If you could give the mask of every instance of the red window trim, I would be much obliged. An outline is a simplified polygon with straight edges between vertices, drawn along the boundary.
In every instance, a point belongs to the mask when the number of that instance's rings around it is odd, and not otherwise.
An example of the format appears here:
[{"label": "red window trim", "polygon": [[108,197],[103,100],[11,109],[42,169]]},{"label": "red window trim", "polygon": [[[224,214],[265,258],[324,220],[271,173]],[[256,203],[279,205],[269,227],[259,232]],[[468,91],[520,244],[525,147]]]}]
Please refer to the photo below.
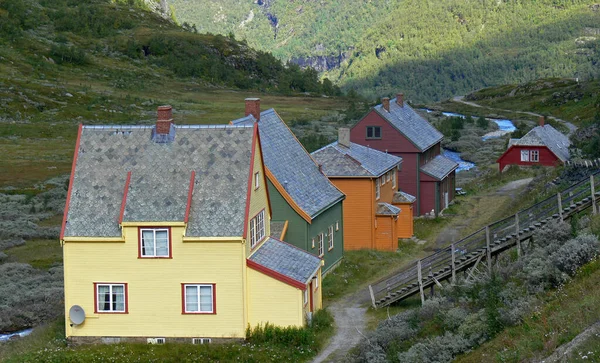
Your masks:
[{"label": "red window trim", "polygon": [[[148,226],[138,226],[138,259],[172,259],[172,234],[171,227]],[[168,236],[169,242],[168,240],[169,250],[169,256],[141,256],[141,245],[142,241],[141,232],[142,229],[168,229]]]},{"label": "red window trim", "polygon": [[[256,241],[255,245],[250,247],[252,252],[259,244],[262,241],[267,237],[266,230],[266,212],[265,208],[263,208],[251,218],[249,219],[248,224],[248,232],[251,233],[250,223],[261,213],[264,212],[265,217],[264,215],[263,219],[265,234],[261,240]],[[249,240],[251,245],[251,236],[249,235],[248,242]]]},{"label": "red window trim", "polygon": [[[120,282],[93,282],[94,290],[94,314],[128,314],[129,305],[128,298],[128,283]],[[124,285],[125,303],[125,312],[105,311],[98,311],[98,295],[97,286],[99,285]]]},{"label": "red window trim", "polygon": [[[188,282],[186,283],[181,283],[181,292],[182,310],[181,315],[217,315],[216,296],[216,283],[210,283]],[[185,307],[185,285],[211,285],[213,290],[213,312],[186,312]]]}]

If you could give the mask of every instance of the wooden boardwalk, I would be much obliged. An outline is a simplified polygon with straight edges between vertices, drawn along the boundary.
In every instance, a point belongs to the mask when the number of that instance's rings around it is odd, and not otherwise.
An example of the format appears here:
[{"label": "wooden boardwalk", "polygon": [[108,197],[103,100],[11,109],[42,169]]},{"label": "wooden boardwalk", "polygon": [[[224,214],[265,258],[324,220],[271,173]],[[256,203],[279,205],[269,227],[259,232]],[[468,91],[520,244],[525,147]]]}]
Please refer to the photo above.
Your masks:
[{"label": "wooden boardwalk", "polygon": [[521,254],[521,243],[531,238],[536,231],[549,224],[568,218],[591,207],[594,214],[600,212],[600,171],[593,175],[538,203],[509,217],[495,222],[452,244],[369,286],[373,308],[381,308],[419,293],[424,302],[424,289],[435,286],[442,287],[441,281],[448,280],[455,284],[457,273],[464,270],[467,274],[467,279],[473,278],[477,267],[487,269],[487,273],[491,273],[492,265],[492,257],[515,246],[519,255]]}]

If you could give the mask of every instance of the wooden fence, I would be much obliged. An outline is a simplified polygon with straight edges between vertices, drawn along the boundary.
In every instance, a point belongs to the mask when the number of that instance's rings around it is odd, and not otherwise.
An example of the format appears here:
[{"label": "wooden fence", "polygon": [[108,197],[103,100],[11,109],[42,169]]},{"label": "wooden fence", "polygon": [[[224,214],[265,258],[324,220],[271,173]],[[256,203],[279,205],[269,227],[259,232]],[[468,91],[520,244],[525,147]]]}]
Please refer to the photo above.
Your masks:
[{"label": "wooden fence", "polygon": [[598,213],[600,208],[600,171],[532,206],[504,219],[497,221],[446,247],[424,258],[413,263],[400,271],[369,286],[369,290],[373,307],[380,308],[402,300],[419,293],[424,302],[424,289],[434,286],[442,287],[440,281],[449,280],[455,284],[457,272],[469,269],[467,280],[471,277],[474,269],[485,259],[488,274],[492,269],[492,256],[516,246],[518,255],[521,255],[521,243],[531,238],[536,230],[550,223],[567,219],[591,206],[594,214]]}]

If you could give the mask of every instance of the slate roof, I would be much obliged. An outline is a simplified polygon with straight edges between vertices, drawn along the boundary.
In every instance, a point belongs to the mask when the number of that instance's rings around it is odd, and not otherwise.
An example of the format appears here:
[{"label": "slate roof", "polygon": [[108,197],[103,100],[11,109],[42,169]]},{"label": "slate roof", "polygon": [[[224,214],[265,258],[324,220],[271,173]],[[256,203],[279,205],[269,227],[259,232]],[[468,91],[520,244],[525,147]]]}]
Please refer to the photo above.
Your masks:
[{"label": "slate roof", "polygon": [[395,193],[394,194],[392,202],[393,203],[413,203],[416,199],[416,197],[404,192],[400,191],[399,191]]},{"label": "slate roof", "polygon": [[253,128],[246,126],[182,126],[175,126],[174,142],[158,143],[151,140],[154,126],[84,126],[82,130],[64,236],[74,236],[121,237],[118,223],[127,175],[131,170],[131,176],[123,222],[133,222],[184,221],[192,170],[196,173],[186,236],[242,236],[248,179],[252,149]]},{"label": "slate roof", "polygon": [[562,162],[566,161],[570,158],[569,147],[571,144],[569,138],[548,124],[541,126],[537,126],[530,131],[520,139],[511,139],[509,143],[509,147],[513,145],[526,146],[547,146]]},{"label": "slate roof", "polygon": [[442,155],[438,155],[420,168],[421,171],[431,176],[440,180],[444,179],[444,178],[459,166],[457,163],[446,157]]},{"label": "slate roof", "polygon": [[[270,109],[260,113],[259,132],[265,165],[281,185],[285,187],[287,192],[298,206],[312,218],[336,202],[342,200],[345,196],[331,183],[327,177],[320,172],[316,163],[306,151],[274,109]],[[254,117],[250,115],[231,122],[235,125],[247,125],[255,122]]]},{"label": "slate roof", "polygon": [[405,102],[403,107],[398,106],[395,98],[389,101],[389,112],[385,110],[381,103],[373,108],[379,114],[410,140],[420,151],[424,151],[443,139],[443,134],[434,127],[426,120],[416,112]]},{"label": "slate roof", "polygon": [[336,141],[310,154],[322,167],[323,172],[328,176],[360,176],[379,177],[402,162],[402,158],[354,143],[350,143],[350,147],[346,147],[340,144]]},{"label": "slate roof", "polygon": [[249,260],[292,279],[303,284],[307,284],[321,265],[321,259],[318,257],[296,247],[273,238],[268,238],[249,258]]},{"label": "slate roof", "polygon": [[378,215],[391,215],[393,216],[398,215],[401,211],[401,209],[388,203],[378,203],[378,207],[376,213]]},{"label": "slate roof", "polygon": [[271,237],[273,237],[279,239],[284,229],[285,223],[285,221],[275,221],[271,220],[270,225]]}]

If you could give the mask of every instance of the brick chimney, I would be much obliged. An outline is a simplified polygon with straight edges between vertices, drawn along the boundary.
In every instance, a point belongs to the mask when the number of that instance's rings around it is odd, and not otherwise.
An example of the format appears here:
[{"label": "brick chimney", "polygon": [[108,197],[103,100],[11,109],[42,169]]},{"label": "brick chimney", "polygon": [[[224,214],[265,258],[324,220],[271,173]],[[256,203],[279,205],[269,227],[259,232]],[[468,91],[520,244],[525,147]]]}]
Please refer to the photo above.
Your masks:
[{"label": "brick chimney", "polygon": [[348,128],[339,128],[338,133],[338,144],[345,147],[350,147],[350,129]]},{"label": "brick chimney", "polygon": [[545,118],[544,116],[540,116],[539,119],[539,126],[542,126],[542,128],[545,124]]},{"label": "brick chimney", "polygon": [[389,112],[389,101],[390,101],[389,97],[385,97],[383,98],[382,99],[382,105],[384,109],[388,112]]},{"label": "brick chimney", "polygon": [[260,98],[246,98],[245,101],[245,116],[251,115],[257,120],[255,121],[260,121]]},{"label": "brick chimney", "polygon": [[404,94],[402,93],[398,93],[396,96],[396,103],[401,107],[405,106],[404,105]]},{"label": "brick chimney", "polygon": [[168,105],[159,106],[157,112],[158,114],[156,124],[156,134],[160,134],[164,135],[169,134],[171,125],[173,121],[172,112],[172,106]]}]

